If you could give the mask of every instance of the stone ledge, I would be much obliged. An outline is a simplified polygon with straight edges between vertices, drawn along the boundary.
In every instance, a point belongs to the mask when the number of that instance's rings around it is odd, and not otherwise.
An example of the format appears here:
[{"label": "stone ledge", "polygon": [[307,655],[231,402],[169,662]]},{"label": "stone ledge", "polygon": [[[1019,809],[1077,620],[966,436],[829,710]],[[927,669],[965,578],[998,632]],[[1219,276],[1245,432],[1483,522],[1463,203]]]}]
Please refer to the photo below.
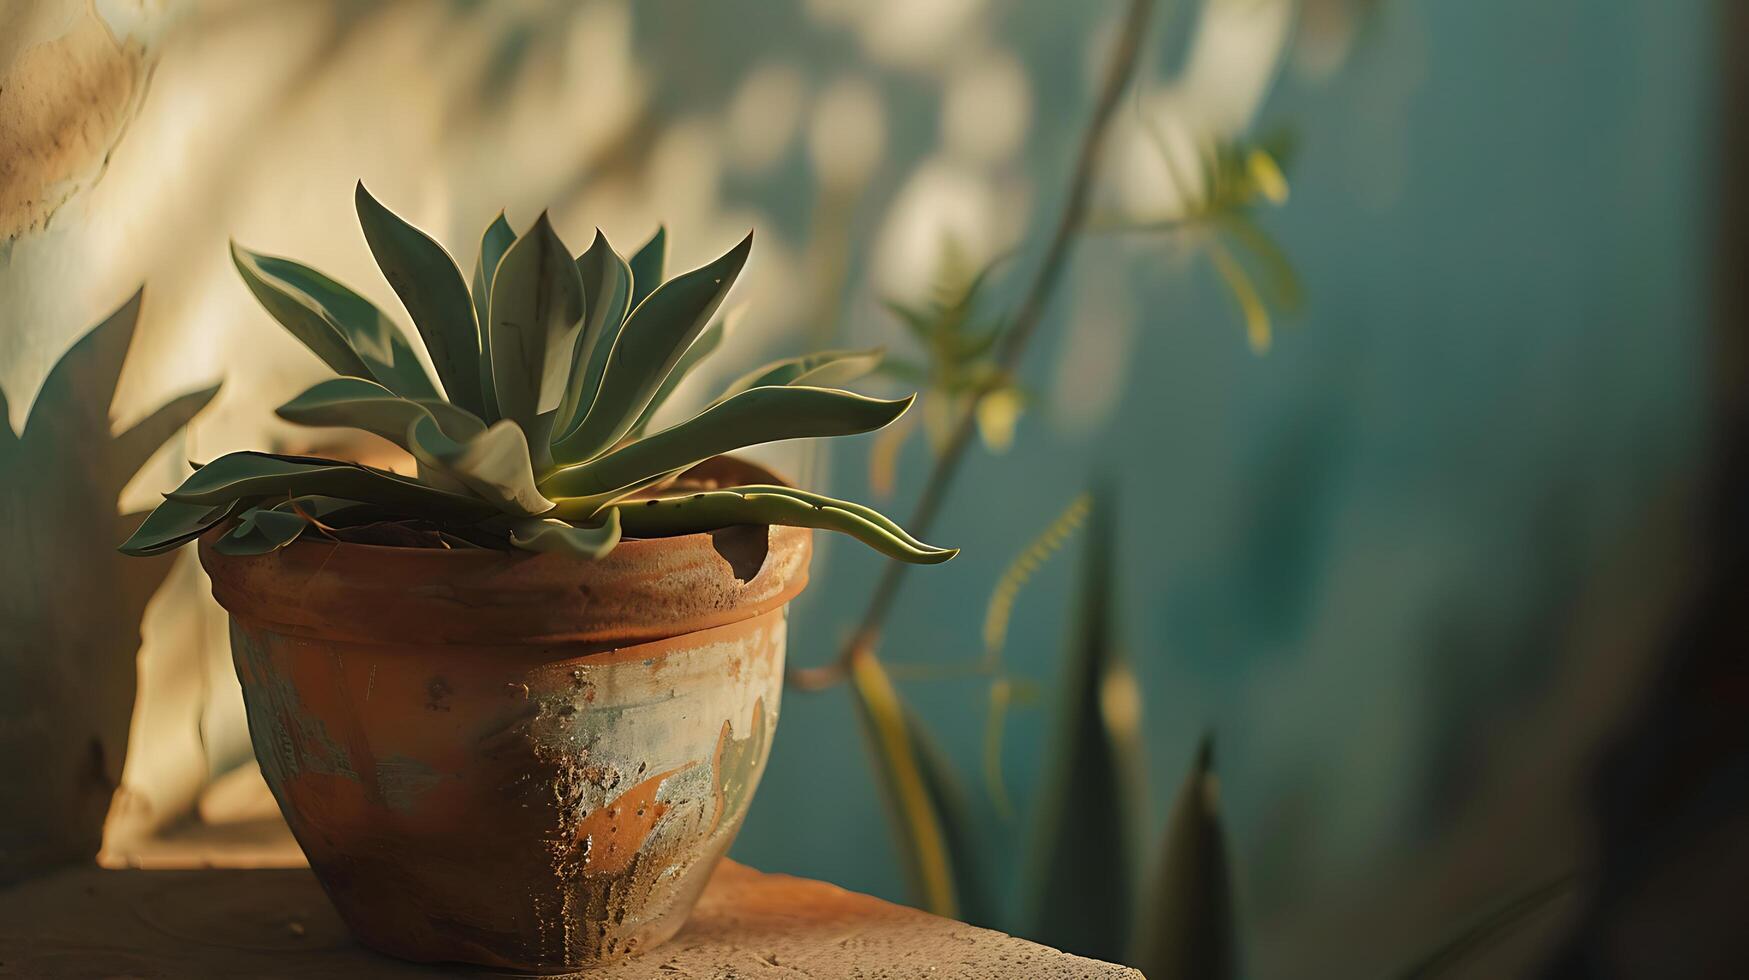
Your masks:
[{"label": "stone ledge", "polygon": [[[0,978],[141,977],[375,978],[510,975],[461,967],[428,967],[393,960],[361,948],[351,940],[309,871],[303,869],[111,870],[73,869],[0,892]],[[764,873],[726,861],[717,869],[689,925],[669,943],[621,963],[577,975],[592,980],[724,980],[868,978],[1088,978],[1141,979],[1135,970],[1060,953],[1044,946],[930,915],[816,881]]]}]

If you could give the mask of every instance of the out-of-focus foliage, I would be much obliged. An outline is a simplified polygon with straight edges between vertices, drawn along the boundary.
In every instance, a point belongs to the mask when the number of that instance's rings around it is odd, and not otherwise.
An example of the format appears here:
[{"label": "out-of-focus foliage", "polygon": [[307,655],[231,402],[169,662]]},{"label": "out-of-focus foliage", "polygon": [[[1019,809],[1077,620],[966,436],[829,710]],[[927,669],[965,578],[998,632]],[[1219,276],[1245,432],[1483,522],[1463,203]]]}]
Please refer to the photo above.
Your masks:
[{"label": "out-of-focus foliage", "polygon": [[1156,877],[1143,906],[1137,934],[1138,950],[1134,961],[1148,977],[1158,980],[1231,980],[1238,975],[1239,961],[1227,843],[1219,812],[1219,782],[1214,770],[1212,736],[1204,736],[1172,806]]},{"label": "out-of-focus foliage", "polygon": [[1036,699],[1037,685],[1001,671],[1002,654],[1014,605],[1024,587],[1050,559],[1062,549],[1076,530],[1082,526],[1092,508],[1092,493],[1082,493],[1072,500],[1033,542],[1010,562],[999,577],[986,606],[982,635],[984,651],[980,667],[982,672],[993,675],[989,690],[983,765],[986,785],[999,812],[1008,817],[1013,817],[1013,809],[1001,771],[1002,747],[1009,707],[1016,703],[1030,703]]},{"label": "out-of-focus foliage", "polygon": [[[1012,444],[1015,426],[1027,400],[1024,391],[1004,374],[990,357],[1005,328],[1003,320],[979,309],[980,295],[1001,260],[974,269],[961,247],[949,240],[942,249],[943,261],[927,298],[911,304],[889,299],[885,305],[910,335],[922,355],[920,359],[889,358],[879,369],[881,373],[924,390],[921,416],[930,446],[937,451],[947,442],[953,421],[973,399],[980,435],[986,447],[1001,453]],[[880,492],[890,492],[895,477],[890,464],[909,428],[904,426],[881,438],[874,451],[873,481]]]},{"label": "out-of-focus foliage", "polygon": [[[1198,142],[1187,171],[1155,124],[1141,115],[1143,129],[1153,138],[1171,184],[1172,211],[1164,216],[1097,214],[1088,219],[1088,234],[1120,233],[1164,239],[1207,256],[1239,309],[1252,350],[1263,354],[1271,348],[1276,319],[1298,313],[1304,303],[1302,284],[1286,253],[1256,219],[1259,208],[1286,204],[1290,191],[1283,167],[1293,151],[1292,135],[1283,130],[1257,142],[1208,138]],[[977,267],[957,241],[949,237],[940,248],[940,262],[927,295],[919,301],[886,300],[885,307],[907,331],[920,356],[889,358],[880,369],[881,374],[922,389],[921,417],[931,450],[939,453],[948,440],[954,420],[971,404],[982,443],[991,451],[1004,452],[1012,445],[1016,426],[1032,397],[993,358],[1006,326],[1005,316],[982,310],[981,297],[1011,255],[1006,252]],[[879,495],[892,493],[900,449],[914,427],[907,420],[883,433],[871,447],[871,481]]]},{"label": "out-of-focus foliage", "polygon": [[[1075,627],[1068,638],[1055,720],[1057,762],[1033,805],[1039,832],[1029,853],[987,854],[991,834],[980,831],[956,774],[879,659],[863,653],[853,663],[851,690],[917,904],[937,913],[1013,932],[1071,952],[1135,965],[1148,976],[1174,980],[1233,980],[1240,975],[1243,952],[1230,849],[1223,821],[1212,734],[1203,735],[1171,803],[1155,858],[1147,861],[1133,826],[1149,793],[1148,774],[1136,758],[1143,708],[1121,651],[1111,592],[1119,572],[1111,494],[1081,494],[1010,566],[1001,595],[1011,595],[1086,520],[1087,535],[1075,588]],[[1394,975],[1421,980],[1441,976],[1486,950],[1573,888],[1573,875],[1564,875],[1495,907]],[[1034,866],[1020,920],[993,901],[992,868],[1005,862]],[[995,602],[986,625],[996,644],[972,673],[997,672],[1004,613]],[[1002,673],[992,687],[1004,699],[1022,680]],[[1000,782],[992,780],[992,800],[1002,810]],[[919,671],[919,677],[940,677],[941,671]]]},{"label": "out-of-focus foliage", "polygon": [[1012,559],[999,577],[986,607],[982,635],[987,666],[992,666],[999,658],[1005,642],[1014,605],[1021,591],[1033,577],[1068,541],[1072,534],[1084,524],[1093,507],[1092,493],[1082,493],[1073,499],[1028,546]]},{"label": "out-of-focus foliage", "polygon": [[905,705],[884,666],[874,657],[864,654],[854,658],[849,682],[870,757],[899,842],[904,869],[921,907],[938,914],[988,926],[995,923],[995,909],[979,856],[980,837],[970,815],[965,790],[913,711]]},{"label": "out-of-focus foliage", "polygon": [[1115,608],[1117,574],[1117,517],[1109,490],[1094,495],[1076,588],[1074,621],[1060,678],[1054,685],[1061,700],[1052,741],[1053,765],[1035,804],[1040,830],[1032,862],[1036,877],[1028,935],[1056,948],[1108,960],[1124,958],[1134,917],[1134,869],[1139,862],[1136,834],[1137,808],[1145,798],[1138,756],[1140,698],[1122,654]]},{"label": "out-of-focus foliage", "polygon": [[308,266],[232,246],[237,269],[268,312],[342,377],[318,384],[278,409],[280,417],[305,426],[353,426],[397,443],[418,461],[418,478],[331,459],[237,451],[208,463],[176,489],[123,547],[133,555],[160,554],[235,517],[214,546],[226,554],[253,555],[282,548],[306,533],[381,534],[381,525],[414,522],[439,546],[507,547],[599,558],[612,550],[623,533],[647,538],[743,524],[785,524],[842,531],[895,559],[920,563],[945,562],[955,551],[925,545],[883,516],[863,506],[775,485],[665,489],[693,465],[735,449],[784,439],[846,435],[878,429],[901,416],[911,400],[881,401],[814,383],[854,377],[875,364],[870,352],[831,353],[777,362],[753,372],[688,421],[645,435],[648,419],[687,373],[720,345],[725,327],[711,320],[747,259],[752,236],[711,264],[665,281],[666,234],[661,231],[626,263],[599,232],[589,250],[573,257],[543,213],[529,232],[512,240],[501,216],[486,229],[480,255],[501,257],[476,269],[474,296],[443,246],[378,203],[360,183],[355,194],[360,222],[379,264],[414,319],[438,378],[429,378],[405,335],[368,300]]},{"label": "out-of-focus foliage", "polygon": [[1170,236],[1207,255],[1241,311],[1252,350],[1267,353],[1273,342],[1274,318],[1293,315],[1301,309],[1304,299],[1299,278],[1283,249],[1258,222],[1255,214],[1265,206],[1284,206],[1290,194],[1285,168],[1293,150],[1293,135],[1283,130],[1255,142],[1238,139],[1202,139],[1185,162],[1150,118],[1142,117],[1145,130],[1154,141],[1170,181],[1175,206],[1170,213],[1158,216],[1106,216],[1093,219],[1092,231]]}]

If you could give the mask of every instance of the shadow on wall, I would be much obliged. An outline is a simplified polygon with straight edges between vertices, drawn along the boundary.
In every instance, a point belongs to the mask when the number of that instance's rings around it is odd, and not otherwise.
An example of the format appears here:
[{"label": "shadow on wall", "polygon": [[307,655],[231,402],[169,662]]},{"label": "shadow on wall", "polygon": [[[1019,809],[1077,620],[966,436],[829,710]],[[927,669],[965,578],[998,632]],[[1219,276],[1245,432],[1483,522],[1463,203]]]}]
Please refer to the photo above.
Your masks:
[{"label": "shadow on wall", "polygon": [[[213,398],[216,387],[184,394],[113,437],[110,404],[138,323],[143,294],[137,292],[120,309],[74,344],[50,372],[21,432],[15,435],[8,420],[0,433],[0,539],[7,542],[8,557],[0,570],[0,666],[0,758],[8,762],[0,780],[0,883],[58,864],[89,861],[97,854],[113,793],[119,785],[133,711],[140,624],[147,603],[171,571],[175,553],[139,562],[114,551],[146,515],[116,513],[119,493],[153,454]],[[9,419],[4,393],[0,393],[0,420]]]}]

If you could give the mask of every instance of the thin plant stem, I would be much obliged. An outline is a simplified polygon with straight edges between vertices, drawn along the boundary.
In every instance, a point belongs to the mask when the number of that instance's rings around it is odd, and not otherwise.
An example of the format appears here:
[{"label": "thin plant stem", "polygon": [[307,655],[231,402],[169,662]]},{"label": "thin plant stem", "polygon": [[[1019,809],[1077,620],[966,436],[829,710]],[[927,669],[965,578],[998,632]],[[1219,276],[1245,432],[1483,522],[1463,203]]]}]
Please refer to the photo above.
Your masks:
[{"label": "thin plant stem", "polygon": [[[1093,185],[1107,134],[1119,104],[1135,73],[1143,41],[1155,5],[1154,0],[1131,0],[1118,34],[1092,114],[1082,140],[1066,198],[1050,243],[1009,327],[999,341],[994,360],[998,367],[959,409],[951,435],[936,458],[907,527],[916,535],[927,536],[976,433],[976,407],[981,397],[1001,386],[1016,370],[1060,283],[1073,247],[1086,221]],[[791,669],[788,682],[798,690],[821,690],[846,680],[854,656],[871,654],[883,624],[894,603],[909,566],[900,562],[888,563],[861,620],[835,660],[819,667]]]}]

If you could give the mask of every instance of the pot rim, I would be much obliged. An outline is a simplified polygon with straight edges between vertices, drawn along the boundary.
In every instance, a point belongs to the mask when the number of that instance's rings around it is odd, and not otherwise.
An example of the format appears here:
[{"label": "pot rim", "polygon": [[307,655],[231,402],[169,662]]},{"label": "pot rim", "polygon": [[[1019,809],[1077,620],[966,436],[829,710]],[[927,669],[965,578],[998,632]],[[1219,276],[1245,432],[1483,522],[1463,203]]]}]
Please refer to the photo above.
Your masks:
[{"label": "pot rim", "polygon": [[[213,595],[238,624],[311,638],[361,643],[416,643],[503,646],[562,643],[607,648],[668,638],[749,619],[785,604],[806,586],[811,547],[811,529],[771,525],[761,538],[746,525],[671,537],[626,539],[603,559],[588,561],[561,554],[411,547],[304,538],[265,556],[226,556],[211,547],[222,528],[207,532],[199,541],[199,558],[211,578]],[[769,470],[730,456],[701,463],[739,482],[783,482]]]}]

